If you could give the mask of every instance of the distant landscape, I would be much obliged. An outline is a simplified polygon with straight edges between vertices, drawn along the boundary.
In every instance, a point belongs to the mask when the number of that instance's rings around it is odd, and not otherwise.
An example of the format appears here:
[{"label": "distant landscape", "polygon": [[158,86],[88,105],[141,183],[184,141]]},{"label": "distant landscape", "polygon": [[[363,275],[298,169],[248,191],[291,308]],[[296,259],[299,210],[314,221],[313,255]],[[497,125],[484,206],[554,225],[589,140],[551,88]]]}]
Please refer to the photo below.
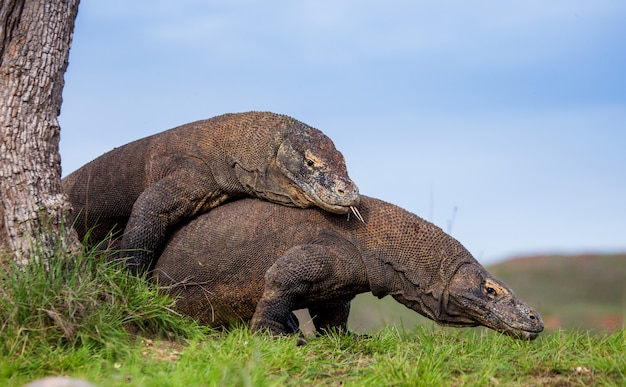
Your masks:
[{"label": "distant landscape", "polygon": [[[508,284],[520,298],[536,309],[541,314],[548,329],[562,329],[576,328],[595,331],[612,331],[624,326],[626,311],[626,253],[610,255],[547,255],[516,258],[486,267],[494,276]],[[360,332],[370,332],[386,325],[402,326],[409,330],[417,324],[434,325],[431,321],[408,309],[388,296],[380,300],[368,293],[358,296],[353,303],[349,321],[349,325],[352,330]]]}]

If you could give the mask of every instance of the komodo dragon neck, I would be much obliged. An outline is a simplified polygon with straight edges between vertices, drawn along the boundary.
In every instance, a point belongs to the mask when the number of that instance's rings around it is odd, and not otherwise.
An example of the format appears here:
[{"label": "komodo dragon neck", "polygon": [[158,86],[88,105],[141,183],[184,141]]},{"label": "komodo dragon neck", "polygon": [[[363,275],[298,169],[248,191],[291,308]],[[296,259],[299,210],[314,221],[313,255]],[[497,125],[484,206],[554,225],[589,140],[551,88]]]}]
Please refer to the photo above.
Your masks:
[{"label": "komodo dragon neck", "polygon": [[349,231],[344,238],[351,239],[358,250],[367,270],[369,286],[373,294],[380,298],[389,295],[434,321],[442,323],[449,320],[446,311],[446,288],[454,273],[464,264],[480,265],[460,243],[446,234],[438,227],[411,213],[391,204],[364,198],[359,209],[365,220],[365,224],[351,220],[348,227],[344,224],[342,228]]},{"label": "komodo dragon neck", "polygon": [[[259,196],[257,189],[264,190],[267,186],[266,178],[268,172],[268,168],[275,159],[282,140],[289,131],[287,126],[289,117],[278,115],[268,116],[266,125],[261,125],[253,119],[255,115],[240,115],[239,120],[231,120],[232,114],[225,114],[206,121],[213,125],[219,135],[207,136],[204,130],[198,130],[195,123],[190,124],[177,128],[179,136],[185,138],[180,140],[188,144],[187,154],[191,157],[196,157],[204,161],[214,169],[216,164],[223,166],[212,176],[223,190],[237,192],[246,192],[252,196]],[[213,149],[210,154],[205,149]]]}]

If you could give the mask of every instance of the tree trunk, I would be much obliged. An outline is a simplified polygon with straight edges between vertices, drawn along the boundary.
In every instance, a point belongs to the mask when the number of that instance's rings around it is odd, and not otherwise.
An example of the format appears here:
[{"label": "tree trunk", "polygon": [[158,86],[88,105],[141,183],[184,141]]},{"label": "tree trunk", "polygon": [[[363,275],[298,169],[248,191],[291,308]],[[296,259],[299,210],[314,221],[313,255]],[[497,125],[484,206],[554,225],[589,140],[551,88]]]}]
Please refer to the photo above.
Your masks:
[{"label": "tree trunk", "polygon": [[60,247],[68,251],[74,251],[79,242],[69,227],[62,227],[62,222],[69,206],[61,191],[60,177],[61,173],[59,147],[60,129],[57,117],[60,113],[64,80],[79,0],[2,0],[0,11],[0,195],[2,200],[0,210],[0,245],[9,251],[18,265],[27,265],[34,258],[50,259],[53,249]]}]

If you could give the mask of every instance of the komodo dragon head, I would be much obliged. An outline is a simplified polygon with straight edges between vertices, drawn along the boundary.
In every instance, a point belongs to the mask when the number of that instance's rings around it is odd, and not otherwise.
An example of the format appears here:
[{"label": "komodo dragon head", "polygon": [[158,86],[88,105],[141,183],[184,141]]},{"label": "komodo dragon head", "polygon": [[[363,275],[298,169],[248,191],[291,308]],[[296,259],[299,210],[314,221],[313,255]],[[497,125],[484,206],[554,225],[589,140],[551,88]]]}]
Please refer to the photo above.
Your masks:
[{"label": "komodo dragon head", "polygon": [[475,265],[467,264],[459,267],[450,281],[446,290],[447,296],[447,303],[446,314],[454,317],[452,321],[444,322],[452,326],[462,326],[483,325],[514,337],[531,340],[536,338],[543,329],[543,323],[538,313],[517,298],[509,287],[502,282],[495,279],[485,270]]},{"label": "komodo dragon head", "polygon": [[[438,227],[411,214],[394,210],[384,212],[384,217],[373,220],[371,216],[363,227],[370,228],[373,222],[385,223],[382,227],[387,229],[385,251],[395,251],[391,255],[378,262],[371,262],[368,268],[375,278],[385,278],[375,280],[372,289],[373,293],[380,297],[388,294],[406,306],[431,319],[441,325],[459,327],[484,326],[520,339],[534,340],[545,327],[539,313],[517,298],[508,286],[493,277],[472,255],[465,247]],[[393,221],[395,212],[403,215]],[[365,208],[364,213],[370,212]]]},{"label": "komodo dragon head", "polygon": [[461,327],[471,327],[481,325],[519,339],[533,340],[542,332],[544,327],[543,322],[539,314],[529,306],[517,298],[511,289],[503,283],[493,278],[486,270],[476,263],[466,263],[459,266],[440,293],[432,287],[425,292],[404,276],[404,280],[396,281],[401,286],[390,293],[395,299],[410,308],[444,326]]},{"label": "komodo dragon head", "polygon": [[433,286],[425,292],[421,286],[416,286],[412,281],[402,274],[396,280],[397,288],[390,292],[394,299],[443,326],[464,327],[472,327],[481,325],[519,339],[533,340],[543,331],[544,325],[540,315],[529,306],[517,298],[511,289],[503,283],[493,278],[486,270],[476,263],[465,263],[458,267],[445,286],[440,292]]},{"label": "komodo dragon head", "polygon": [[273,166],[274,170],[270,172],[275,183],[284,188],[274,191],[285,195],[285,186],[290,187],[286,190],[288,197],[282,199],[273,197],[272,201],[291,206],[304,207],[317,206],[329,212],[340,214],[348,213],[351,207],[358,206],[360,199],[358,187],[348,176],[346,165],[343,156],[335,147],[332,141],[321,132],[312,128],[306,128],[310,130],[288,131],[282,135]]}]

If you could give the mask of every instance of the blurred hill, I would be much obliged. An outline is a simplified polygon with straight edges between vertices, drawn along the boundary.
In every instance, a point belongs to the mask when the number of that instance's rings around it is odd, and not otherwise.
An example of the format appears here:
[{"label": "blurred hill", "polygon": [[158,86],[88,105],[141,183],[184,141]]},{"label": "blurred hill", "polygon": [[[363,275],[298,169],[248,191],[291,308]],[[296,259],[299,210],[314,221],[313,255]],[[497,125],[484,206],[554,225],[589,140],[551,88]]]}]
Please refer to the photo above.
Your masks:
[{"label": "blurred hill", "polygon": [[[509,285],[520,298],[536,309],[542,316],[547,327],[552,329],[565,328],[576,328],[596,330],[611,330],[623,327],[626,315],[626,253],[613,255],[547,255],[517,258],[486,267],[494,276]],[[353,303],[349,321],[350,329],[359,332],[375,330],[385,325],[405,326],[408,330],[417,324],[434,324],[429,320],[420,316],[389,297],[380,300],[368,293],[357,296]]]}]

